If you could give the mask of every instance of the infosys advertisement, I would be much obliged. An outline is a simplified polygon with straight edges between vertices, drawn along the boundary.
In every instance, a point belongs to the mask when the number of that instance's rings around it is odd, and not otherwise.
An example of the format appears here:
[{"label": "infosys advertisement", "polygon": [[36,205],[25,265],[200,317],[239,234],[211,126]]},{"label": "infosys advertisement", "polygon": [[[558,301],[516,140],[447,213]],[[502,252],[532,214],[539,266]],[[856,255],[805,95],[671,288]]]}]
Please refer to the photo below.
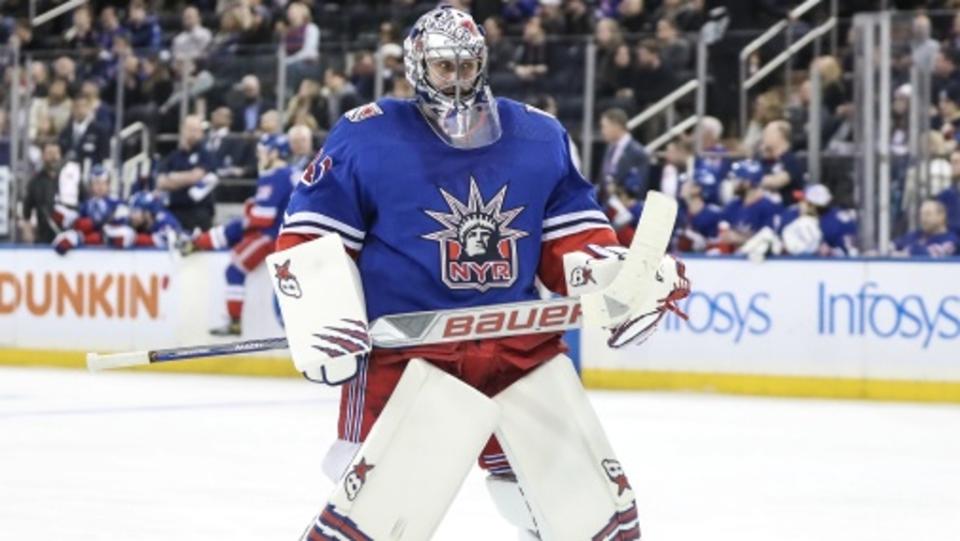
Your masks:
[{"label": "infosys advertisement", "polygon": [[873,260],[779,259],[756,262],[738,259],[693,258],[685,262],[694,289],[689,297],[678,304],[690,317],[685,321],[671,314],[662,320],[659,330],[645,344],[614,350],[607,348],[603,331],[584,330],[582,358],[585,367],[603,369],[674,371],[948,381],[960,381],[960,262],[925,260]]}]

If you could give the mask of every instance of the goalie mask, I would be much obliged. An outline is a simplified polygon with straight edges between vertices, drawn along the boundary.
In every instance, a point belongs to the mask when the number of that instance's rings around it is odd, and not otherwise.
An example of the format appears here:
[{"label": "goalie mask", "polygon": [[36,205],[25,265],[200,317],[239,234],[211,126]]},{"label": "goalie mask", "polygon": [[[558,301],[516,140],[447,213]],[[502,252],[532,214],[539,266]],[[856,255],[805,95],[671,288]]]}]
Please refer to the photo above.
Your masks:
[{"label": "goalie mask", "polygon": [[483,33],[469,14],[447,6],[430,10],[418,19],[404,43],[404,57],[406,78],[415,89],[419,108],[436,134],[448,145],[462,149],[472,149],[489,145],[500,139],[501,129],[496,104],[487,82],[487,49]]}]

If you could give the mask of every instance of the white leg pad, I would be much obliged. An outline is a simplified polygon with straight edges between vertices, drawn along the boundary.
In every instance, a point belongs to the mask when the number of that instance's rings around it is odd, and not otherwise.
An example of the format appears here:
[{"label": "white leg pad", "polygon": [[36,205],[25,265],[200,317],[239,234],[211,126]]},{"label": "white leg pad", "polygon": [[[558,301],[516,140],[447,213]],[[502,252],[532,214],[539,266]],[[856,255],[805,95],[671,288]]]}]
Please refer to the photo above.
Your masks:
[{"label": "white leg pad", "polygon": [[640,535],[633,492],[568,358],[561,355],[546,363],[493,398],[501,407],[501,419],[496,434],[517,477],[541,538],[546,541],[598,541],[639,539]]},{"label": "white leg pad", "polygon": [[383,411],[340,482],[336,486],[328,503],[305,536],[308,541],[327,539],[357,541],[424,541],[430,538],[498,422],[500,409],[493,401],[476,390],[423,360],[415,359],[410,361]]},{"label": "white leg pad", "polygon": [[486,485],[491,498],[499,513],[510,523],[522,531],[536,531],[537,527],[533,520],[530,509],[517,481],[500,476],[491,475],[486,478]]}]

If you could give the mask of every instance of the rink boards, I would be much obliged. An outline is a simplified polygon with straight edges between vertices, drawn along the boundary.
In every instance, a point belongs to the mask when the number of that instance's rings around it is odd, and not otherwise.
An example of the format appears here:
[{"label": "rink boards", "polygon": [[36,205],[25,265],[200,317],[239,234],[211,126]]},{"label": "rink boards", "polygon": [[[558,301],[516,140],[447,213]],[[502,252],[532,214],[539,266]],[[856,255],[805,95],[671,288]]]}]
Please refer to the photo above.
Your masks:
[{"label": "rink boards", "polygon": [[[592,387],[626,389],[689,389],[756,394],[948,401],[960,402],[960,261],[779,259],[756,263],[741,259],[689,258],[688,269],[695,291],[681,304],[691,316],[687,322],[671,315],[646,345],[616,350],[606,348],[602,332],[584,330],[580,354],[585,382]],[[186,258],[165,251],[145,250],[122,252],[100,249],[77,250],[61,258],[47,248],[8,248],[0,250],[0,363],[82,366],[84,351],[119,351],[211,342],[207,330],[225,320],[223,272],[230,258],[226,252],[200,254]],[[249,275],[244,312],[244,339],[282,335],[264,267]],[[283,354],[175,364],[165,370],[277,375],[296,374]]]}]

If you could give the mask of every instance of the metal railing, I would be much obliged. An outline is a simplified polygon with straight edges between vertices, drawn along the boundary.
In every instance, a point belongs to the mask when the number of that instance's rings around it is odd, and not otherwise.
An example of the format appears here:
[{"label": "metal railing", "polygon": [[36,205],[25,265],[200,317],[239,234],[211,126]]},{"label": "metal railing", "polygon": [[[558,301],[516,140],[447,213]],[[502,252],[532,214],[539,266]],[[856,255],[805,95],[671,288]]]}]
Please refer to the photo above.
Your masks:
[{"label": "metal railing", "polygon": [[700,85],[699,80],[693,79],[688,81],[647,108],[632,118],[627,123],[627,128],[632,131],[638,128],[662,112],[667,112],[668,120],[668,124],[673,124],[669,118],[676,114],[670,112],[670,108],[675,108],[676,103],[698,89]]},{"label": "metal railing", "polygon": [[[741,132],[745,132],[747,124],[747,115],[748,92],[758,82],[779,66],[788,62],[796,52],[800,50],[814,38],[808,39],[809,33],[794,43],[790,31],[791,21],[800,18],[821,4],[824,0],[807,0],[790,11],[788,18],[779,21],[744,47],[739,54],[739,120]],[[758,69],[756,73],[748,79],[747,72],[751,56],[784,31],[786,31],[787,46],[785,50],[766,65]],[[830,20],[834,21],[829,28],[821,29],[817,37],[834,29],[836,17],[837,1],[833,0],[831,4],[831,15]],[[791,67],[788,63],[785,83],[789,89]],[[831,40],[837,39],[833,35]]]},{"label": "metal railing", "polygon": [[86,4],[89,0],[69,0],[58,5],[38,15],[36,13],[36,4],[37,0],[30,0],[29,7],[29,18],[32,27],[37,27],[58,17],[63,14],[70,12],[81,6]]},{"label": "metal railing", "polygon": [[[131,192],[130,188],[140,177],[144,167],[148,173],[151,165],[150,147],[150,132],[147,126],[141,122],[134,122],[123,129],[111,139],[112,159],[112,166],[116,168],[115,173],[112,177],[111,192],[122,198],[129,196]],[[140,146],[140,152],[125,160],[122,160],[124,142],[139,134]]]}]

